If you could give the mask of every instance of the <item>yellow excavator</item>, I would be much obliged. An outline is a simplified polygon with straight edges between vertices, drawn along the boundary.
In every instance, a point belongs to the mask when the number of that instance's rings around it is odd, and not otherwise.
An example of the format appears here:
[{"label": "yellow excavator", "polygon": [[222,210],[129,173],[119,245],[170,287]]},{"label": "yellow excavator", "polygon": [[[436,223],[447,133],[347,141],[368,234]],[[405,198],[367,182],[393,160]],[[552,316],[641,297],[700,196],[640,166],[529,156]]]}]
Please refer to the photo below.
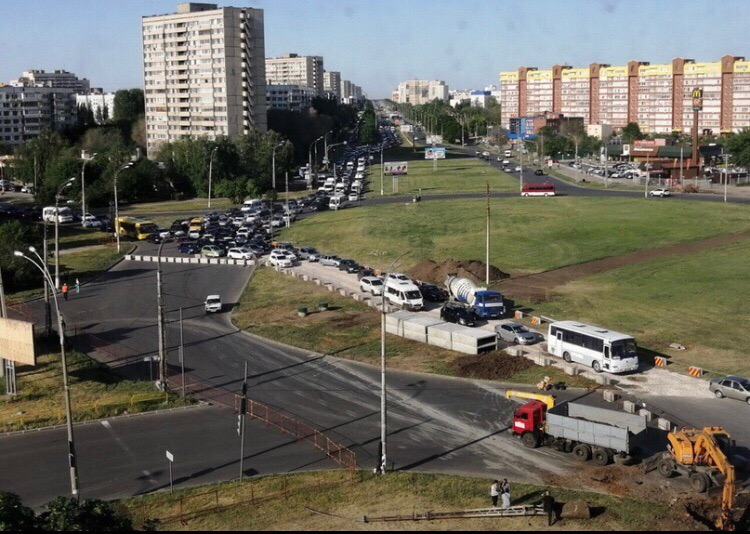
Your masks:
[{"label": "yellow excavator", "polygon": [[716,520],[716,527],[723,530],[734,530],[731,514],[735,496],[735,468],[729,461],[731,443],[729,434],[721,427],[706,427],[702,429],[681,429],[669,433],[667,450],[658,457],[655,466],[659,473],[666,478],[678,473],[688,476],[692,488],[700,493],[707,491],[712,486],[723,486],[720,517]]},{"label": "yellow excavator", "polygon": [[555,399],[553,396],[544,394],[539,394],[531,392],[527,392],[514,390],[507,390],[505,394],[506,398],[511,399],[517,398],[524,399],[528,399],[537,400],[545,404],[546,404],[548,410],[554,407],[555,403]]}]

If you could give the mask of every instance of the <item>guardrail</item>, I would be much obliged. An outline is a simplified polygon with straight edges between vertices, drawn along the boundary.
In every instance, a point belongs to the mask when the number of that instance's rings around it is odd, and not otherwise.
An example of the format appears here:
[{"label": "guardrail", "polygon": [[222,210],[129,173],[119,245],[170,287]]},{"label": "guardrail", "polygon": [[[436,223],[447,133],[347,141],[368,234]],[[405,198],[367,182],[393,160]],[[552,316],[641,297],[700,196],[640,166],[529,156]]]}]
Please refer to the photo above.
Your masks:
[{"label": "guardrail", "polygon": [[[161,256],[161,263],[200,264],[225,265],[253,266],[256,265],[256,260],[233,259],[227,258],[207,258],[195,256],[189,257],[183,257]],[[158,256],[142,255],[127,254],[123,258],[128,261],[159,262]]]}]

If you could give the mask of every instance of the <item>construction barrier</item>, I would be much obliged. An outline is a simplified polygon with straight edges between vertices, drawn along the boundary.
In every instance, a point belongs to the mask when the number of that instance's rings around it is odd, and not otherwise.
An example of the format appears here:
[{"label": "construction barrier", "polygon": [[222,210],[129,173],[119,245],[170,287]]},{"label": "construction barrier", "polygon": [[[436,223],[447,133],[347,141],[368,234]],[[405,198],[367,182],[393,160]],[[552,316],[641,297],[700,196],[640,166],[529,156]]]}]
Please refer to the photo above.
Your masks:
[{"label": "construction barrier", "polygon": [[657,356],[654,356],[654,366],[661,367],[665,367],[667,366],[667,362],[666,358]]},{"label": "construction barrier", "polygon": [[541,317],[533,316],[531,318],[531,324],[537,325],[541,325],[542,323]]},{"label": "construction barrier", "polygon": [[704,374],[704,370],[701,368],[693,366],[690,366],[688,370],[689,375],[695,377],[700,377]]},{"label": "construction barrier", "polygon": [[514,314],[514,318],[517,319],[522,319],[524,314],[523,313],[522,311],[518,310],[516,310]]}]

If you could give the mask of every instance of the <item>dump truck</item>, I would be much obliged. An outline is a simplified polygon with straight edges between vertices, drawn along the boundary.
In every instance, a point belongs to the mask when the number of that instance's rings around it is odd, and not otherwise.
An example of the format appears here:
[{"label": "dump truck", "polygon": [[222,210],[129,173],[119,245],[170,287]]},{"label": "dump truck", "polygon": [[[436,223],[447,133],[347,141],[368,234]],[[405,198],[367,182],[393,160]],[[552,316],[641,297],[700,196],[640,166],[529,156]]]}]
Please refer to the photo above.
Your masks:
[{"label": "dump truck", "polygon": [[505,306],[501,292],[479,287],[473,281],[468,278],[455,275],[449,274],[444,282],[451,298],[470,307],[477,317],[488,319],[489,318],[502,318],[505,314]]},{"label": "dump truck", "polygon": [[572,453],[576,459],[583,462],[593,459],[596,464],[603,466],[615,461],[625,464],[630,462],[635,451],[633,443],[634,437],[646,431],[647,426],[646,417],[618,411],[569,402],[563,402],[548,409],[548,404],[539,400],[531,400],[520,407],[514,412],[511,426],[513,434],[519,437],[526,447],[535,448],[543,445],[550,446],[562,451]]}]

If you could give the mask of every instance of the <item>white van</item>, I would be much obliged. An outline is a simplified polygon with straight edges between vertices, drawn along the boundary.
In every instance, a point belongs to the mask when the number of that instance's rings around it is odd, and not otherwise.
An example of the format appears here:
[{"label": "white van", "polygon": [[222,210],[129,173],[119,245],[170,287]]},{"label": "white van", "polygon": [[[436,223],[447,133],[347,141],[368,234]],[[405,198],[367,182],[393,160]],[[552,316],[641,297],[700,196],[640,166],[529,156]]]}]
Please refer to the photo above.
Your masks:
[{"label": "white van", "polygon": [[509,158],[513,155],[512,154],[511,150],[505,150],[504,155],[505,158]]},{"label": "white van", "polygon": [[399,281],[390,279],[386,282],[385,293],[386,300],[392,304],[411,311],[417,311],[422,309],[424,305],[423,299],[418,287],[411,282],[403,281]]},{"label": "white van", "polygon": [[68,223],[73,222],[73,218],[72,211],[67,207],[61,207],[57,208],[53,206],[49,207],[44,207],[42,216],[43,220],[49,222]]},{"label": "white van", "polygon": [[242,212],[248,212],[258,208],[262,207],[262,199],[251,199],[249,200],[245,200],[241,209]]},{"label": "white van", "polygon": [[342,209],[348,206],[348,201],[347,197],[343,194],[336,194],[330,198],[329,203],[329,210],[335,210]]}]

